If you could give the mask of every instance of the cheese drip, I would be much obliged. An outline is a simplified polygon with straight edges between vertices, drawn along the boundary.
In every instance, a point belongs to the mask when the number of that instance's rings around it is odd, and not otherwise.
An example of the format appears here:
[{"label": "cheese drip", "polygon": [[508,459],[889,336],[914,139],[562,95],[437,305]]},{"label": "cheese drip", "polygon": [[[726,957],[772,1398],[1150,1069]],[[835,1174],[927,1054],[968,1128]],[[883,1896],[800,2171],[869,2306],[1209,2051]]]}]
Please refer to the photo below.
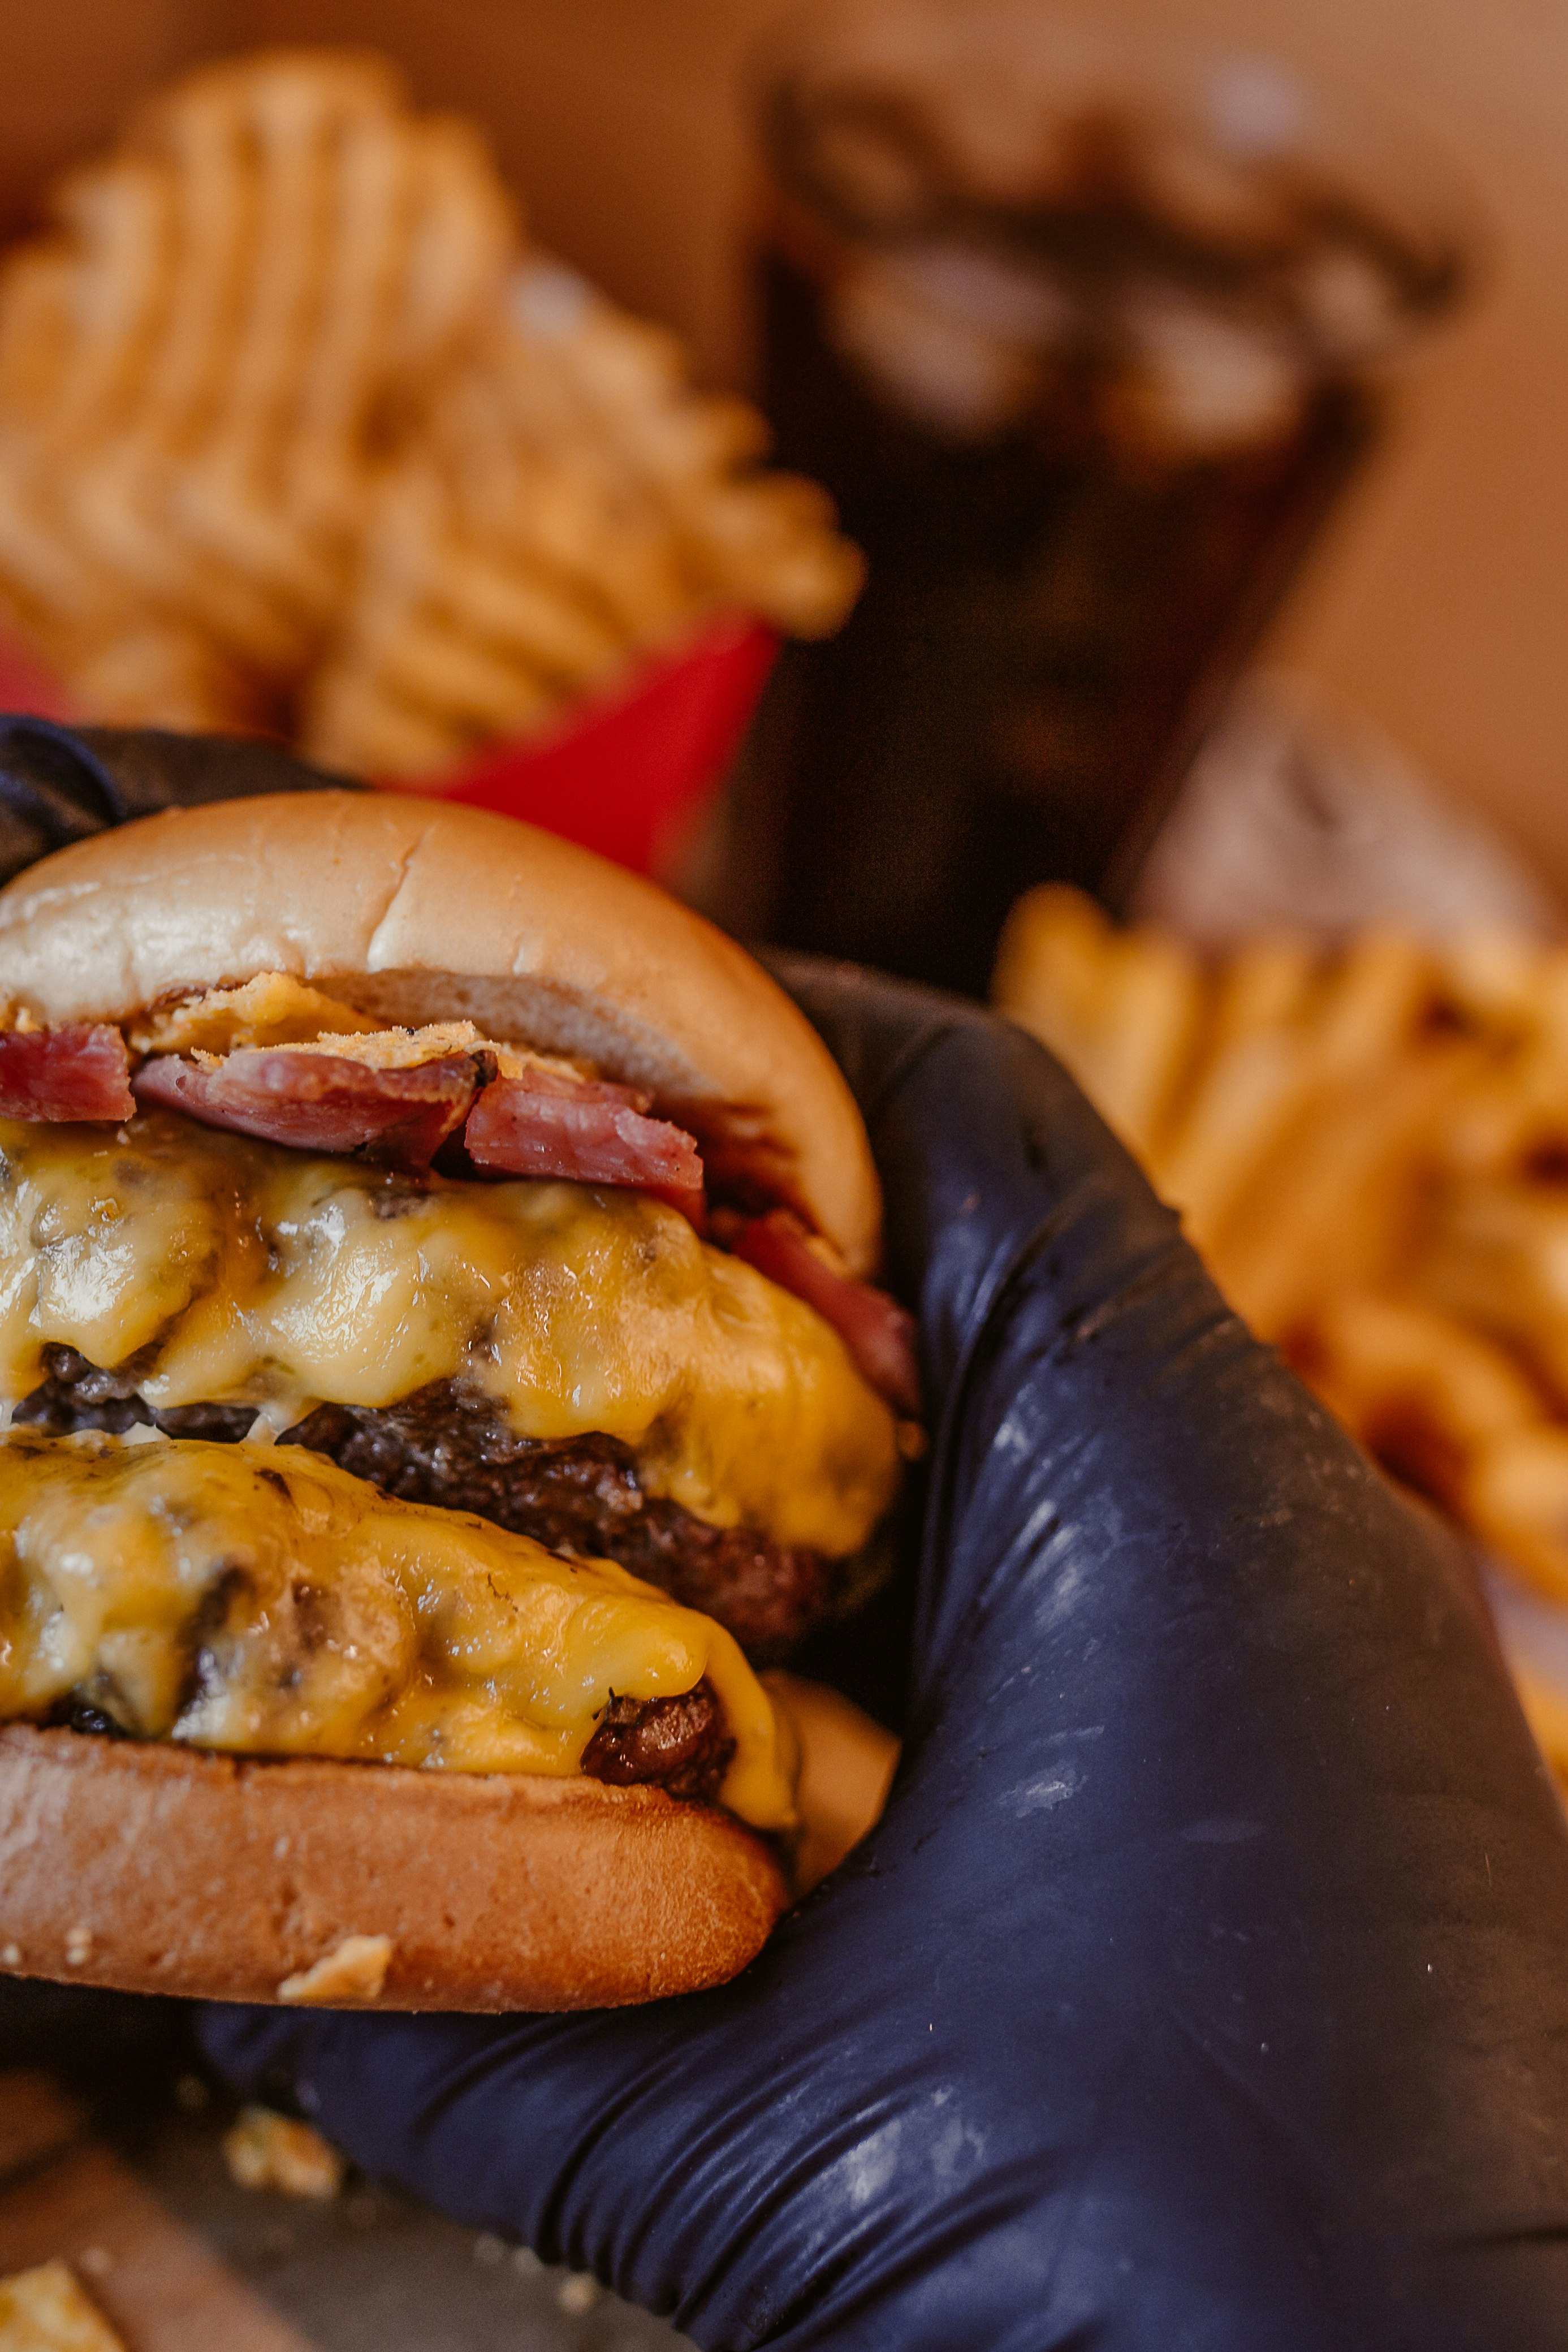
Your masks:
[{"label": "cheese drip", "polygon": [[158,1439],[141,1444],[94,1434],[54,1440],[18,1430],[0,1442],[0,1717],[37,1717],[69,1694],[87,1699],[136,1736],[236,1753],[369,1760],[461,1771],[571,1776],[611,1696],[653,1698],[687,1692],[706,1675],[717,1693],[737,1746],[720,1794],[733,1812],[760,1829],[787,1827],[794,1821],[788,1744],[768,1697],[728,1633],[608,1562],[569,1562],[474,1517],[393,1501],[318,1457],[263,1447]]},{"label": "cheese drip", "polygon": [[522,1436],[555,1440],[603,1432],[634,1449],[641,1485],[713,1525],[753,1527],[777,1542],[842,1558],[859,1549],[891,1502],[899,1475],[894,1422],[825,1321],[743,1262],[704,1245],[685,1218],[643,1193],[566,1183],[412,1181],[343,1158],[319,1158],[199,1127],[160,1110],[118,1129],[0,1122],[0,1402],[19,1402],[43,1378],[43,1347],[64,1343],[103,1368],[134,1365],[137,1386],[156,1410],[205,1402],[252,1402],[277,1432],[322,1402],[380,1408],[445,1377],[474,1382]]}]

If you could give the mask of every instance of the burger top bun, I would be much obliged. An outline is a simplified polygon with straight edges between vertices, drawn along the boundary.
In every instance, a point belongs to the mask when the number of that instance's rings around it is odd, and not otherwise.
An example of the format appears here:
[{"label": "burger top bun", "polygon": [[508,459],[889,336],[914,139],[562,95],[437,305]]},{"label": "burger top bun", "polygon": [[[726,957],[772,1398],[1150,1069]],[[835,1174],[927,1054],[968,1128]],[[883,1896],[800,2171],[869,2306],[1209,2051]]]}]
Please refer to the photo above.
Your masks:
[{"label": "burger top bun", "polygon": [[243,982],[271,969],[298,976],[387,1026],[468,1018],[486,1035],[591,1061],[604,1076],[644,1088],[700,1141],[713,1178],[792,1203],[861,1276],[873,1271],[880,1238],[880,1191],[860,1114],[838,1068],[800,1012],[739,946],[651,883],[547,833],[493,814],[398,794],[342,791],[235,800],[160,814],[81,841],[39,863],[0,891],[0,999],[44,1022],[123,1021],[161,998]]}]

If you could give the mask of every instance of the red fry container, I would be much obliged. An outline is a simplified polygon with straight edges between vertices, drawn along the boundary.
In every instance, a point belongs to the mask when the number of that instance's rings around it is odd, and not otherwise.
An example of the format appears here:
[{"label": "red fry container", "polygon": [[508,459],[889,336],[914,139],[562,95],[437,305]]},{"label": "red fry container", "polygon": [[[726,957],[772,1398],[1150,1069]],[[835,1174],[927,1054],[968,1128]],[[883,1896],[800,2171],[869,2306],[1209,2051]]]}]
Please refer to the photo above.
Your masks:
[{"label": "red fry container", "polygon": [[[462,768],[433,779],[378,780],[387,788],[494,810],[551,830],[639,872],[655,871],[702,813],[737,750],[771,667],[779,643],[774,634],[749,616],[727,614],[679,647],[643,664],[611,692],[578,703],[545,733],[487,746]],[[66,721],[79,718],[68,689],[22,650],[0,641],[0,707]]]},{"label": "red fry container", "polygon": [[486,747],[470,764],[433,782],[403,778],[389,787],[498,811],[549,829],[640,872],[653,872],[703,812],[738,747],[777,653],[777,636],[748,616],[726,616],[677,649],[643,664],[612,693],[580,703],[545,734]]},{"label": "red fry container", "polygon": [[22,712],[69,724],[80,717],[66,687],[45,667],[12,642],[0,638],[0,707],[8,711]]}]

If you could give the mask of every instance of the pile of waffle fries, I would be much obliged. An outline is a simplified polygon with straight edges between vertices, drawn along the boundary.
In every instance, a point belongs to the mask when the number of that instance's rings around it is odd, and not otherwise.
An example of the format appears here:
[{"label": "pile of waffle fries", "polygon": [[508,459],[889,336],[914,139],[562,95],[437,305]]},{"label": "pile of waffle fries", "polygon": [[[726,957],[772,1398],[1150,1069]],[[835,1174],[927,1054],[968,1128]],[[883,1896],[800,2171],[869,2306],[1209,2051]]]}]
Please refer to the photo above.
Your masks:
[{"label": "pile of waffle fries", "polygon": [[1491,934],[1435,947],[1396,933],[1367,932],[1334,953],[1291,936],[1263,937],[1215,966],[1154,929],[1117,930],[1088,898],[1052,886],[1020,900],[1005,934],[995,979],[998,1004],[1052,1047],[1172,1204],[1231,1303],[1293,1362],[1327,1404],[1395,1475],[1436,1500],[1504,1563],[1553,1601],[1568,1602],[1568,948]]},{"label": "pile of waffle fries", "polygon": [[681,347],[521,246],[511,205],[482,142],[465,122],[413,112],[391,68],[371,56],[306,50],[267,54],[198,70],[141,112],[113,152],[69,175],[52,192],[50,230],[13,248],[0,268],[0,625],[44,659],[90,717],[130,724],[267,729],[326,763],[390,776],[440,773],[484,740],[526,733],[648,651],[679,641],[716,610],[747,610],[796,635],[829,632],[854,601],[862,567],[813,485],[759,469],[766,428],[745,403],[693,393]]}]

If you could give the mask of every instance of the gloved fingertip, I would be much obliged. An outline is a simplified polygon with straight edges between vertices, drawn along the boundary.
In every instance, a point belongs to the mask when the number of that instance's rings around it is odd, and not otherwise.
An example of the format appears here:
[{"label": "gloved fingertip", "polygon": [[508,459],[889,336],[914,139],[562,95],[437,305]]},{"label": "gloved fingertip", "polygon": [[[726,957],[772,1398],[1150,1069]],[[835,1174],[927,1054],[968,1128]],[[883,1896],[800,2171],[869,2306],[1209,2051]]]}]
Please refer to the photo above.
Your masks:
[{"label": "gloved fingertip", "polygon": [[296,2011],[268,2008],[213,2003],[201,2005],[196,2013],[195,2029],[198,2044],[207,2061],[232,2088],[245,2096],[282,2077],[292,2078],[305,2055],[312,2021]]}]

